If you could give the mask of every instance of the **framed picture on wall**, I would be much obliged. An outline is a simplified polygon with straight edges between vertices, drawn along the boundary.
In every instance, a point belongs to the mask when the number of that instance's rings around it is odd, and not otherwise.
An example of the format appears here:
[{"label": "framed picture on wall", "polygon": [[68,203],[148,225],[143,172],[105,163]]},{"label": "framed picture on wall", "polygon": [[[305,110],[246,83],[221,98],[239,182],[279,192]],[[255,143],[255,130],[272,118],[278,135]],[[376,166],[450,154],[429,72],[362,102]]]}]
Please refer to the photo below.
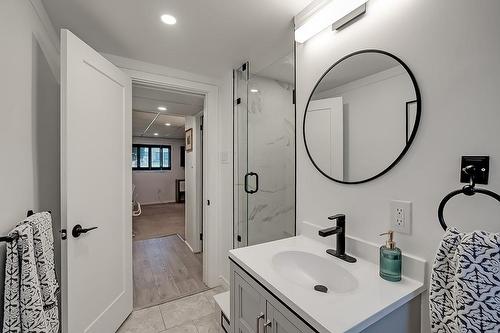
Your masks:
[{"label": "framed picture on wall", "polygon": [[193,133],[192,128],[189,129],[184,132],[186,133],[185,138],[186,143],[185,148],[186,152],[188,152],[192,151],[193,147]]},{"label": "framed picture on wall", "polygon": [[413,131],[413,126],[414,126],[417,113],[417,102],[418,101],[414,100],[412,101],[406,102],[406,142],[408,142]]}]

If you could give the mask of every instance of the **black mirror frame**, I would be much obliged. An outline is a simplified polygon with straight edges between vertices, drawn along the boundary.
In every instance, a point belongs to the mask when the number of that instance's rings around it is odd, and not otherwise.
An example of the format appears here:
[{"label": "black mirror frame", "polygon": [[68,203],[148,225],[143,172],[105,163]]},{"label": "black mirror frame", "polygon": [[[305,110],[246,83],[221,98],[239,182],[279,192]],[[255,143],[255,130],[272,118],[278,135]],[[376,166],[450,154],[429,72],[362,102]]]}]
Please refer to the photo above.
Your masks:
[{"label": "black mirror frame", "polygon": [[[366,49],[354,52],[343,57],[328,68],[316,83],[310,95],[304,112],[303,123],[303,138],[306,151],[310,160],[316,169],[325,177],[338,183],[347,184],[359,184],[371,181],[385,174],[395,166],[403,157],[407,152],[412,144],[416,135],[419,126],[421,115],[421,94],[416,79],[408,66],[400,59],[394,55],[388,52],[376,49]],[[374,176],[363,180],[349,182],[336,179],[323,172],[315,162],[310,153],[307,143],[305,130],[307,113],[308,107],[314,92],[324,77],[337,65],[346,59],[356,55],[363,54],[366,53],[376,53],[388,56],[396,60],[407,72],[414,86],[416,96],[415,100],[417,103],[417,111],[413,130],[404,148],[397,158],[386,168]]]}]

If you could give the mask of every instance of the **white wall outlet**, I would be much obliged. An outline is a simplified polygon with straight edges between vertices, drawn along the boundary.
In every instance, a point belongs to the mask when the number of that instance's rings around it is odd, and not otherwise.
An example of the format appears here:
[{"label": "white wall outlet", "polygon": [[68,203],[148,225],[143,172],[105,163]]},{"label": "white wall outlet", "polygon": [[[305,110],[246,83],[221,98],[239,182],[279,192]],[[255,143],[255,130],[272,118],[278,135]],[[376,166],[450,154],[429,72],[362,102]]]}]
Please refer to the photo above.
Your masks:
[{"label": "white wall outlet", "polygon": [[400,201],[394,200],[390,202],[391,218],[391,227],[393,231],[404,234],[411,234],[412,203],[408,201]]}]

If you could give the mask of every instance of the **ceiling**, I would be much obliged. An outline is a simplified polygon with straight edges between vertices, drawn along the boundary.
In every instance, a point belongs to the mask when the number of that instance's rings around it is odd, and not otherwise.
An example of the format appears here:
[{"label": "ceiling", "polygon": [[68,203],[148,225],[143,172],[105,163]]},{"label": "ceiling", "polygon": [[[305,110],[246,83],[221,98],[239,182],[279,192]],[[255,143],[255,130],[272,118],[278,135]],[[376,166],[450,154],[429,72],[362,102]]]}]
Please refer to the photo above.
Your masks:
[{"label": "ceiling", "polygon": [[167,108],[167,113],[172,115],[187,116],[192,116],[197,114],[203,110],[204,104],[204,96],[202,95],[183,92],[181,91],[169,90],[136,84],[133,84],[132,91],[132,106],[133,110],[151,112],[159,112],[158,107],[162,106]]},{"label": "ceiling", "polygon": [[[185,135],[185,117],[174,116],[166,114],[155,113],[151,112],[133,111],[132,116],[132,132],[134,137],[160,138],[165,139],[165,138],[172,139],[183,139]],[[167,123],[171,124],[170,126],[166,126]],[[155,135],[156,132],[159,135]]]},{"label": "ceiling", "polygon": [[[311,0],[188,0],[142,0],[42,0],[50,18],[56,29],[65,28],[69,29],[98,51],[189,71],[198,74],[219,77],[248,60],[256,70],[266,67],[278,59],[288,55],[293,46],[293,16],[309,4]],[[169,26],[161,23],[160,16],[165,13],[172,14],[177,18],[177,25]]]},{"label": "ceiling", "polygon": [[[133,136],[139,137],[183,139],[185,134],[185,116],[193,116],[204,110],[204,96],[180,91],[163,89],[136,84],[132,85],[132,105],[133,109],[132,124],[132,128]],[[158,110],[158,107],[166,107],[168,110]]]}]

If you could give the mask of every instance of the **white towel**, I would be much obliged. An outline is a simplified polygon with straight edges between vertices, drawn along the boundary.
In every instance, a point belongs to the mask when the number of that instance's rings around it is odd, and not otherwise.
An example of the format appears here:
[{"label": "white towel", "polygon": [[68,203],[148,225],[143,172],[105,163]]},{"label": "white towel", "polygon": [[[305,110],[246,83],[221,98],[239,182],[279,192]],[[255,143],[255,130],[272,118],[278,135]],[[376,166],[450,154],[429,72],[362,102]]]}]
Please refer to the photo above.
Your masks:
[{"label": "white towel", "polygon": [[450,228],[446,232],[440,245],[433,266],[431,280],[430,297],[431,327],[433,333],[453,333],[457,332],[486,333],[500,333],[500,234],[489,233],[482,231],[477,231],[470,233],[459,233],[455,228]]},{"label": "white towel", "polygon": [[17,235],[19,239],[7,244],[5,279],[4,312],[3,333],[23,333],[27,332],[40,333],[57,333],[59,329],[58,310],[56,293],[59,288],[55,277],[52,226],[51,218],[49,213],[38,213],[33,215],[19,225],[11,232],[11,236]]}]

